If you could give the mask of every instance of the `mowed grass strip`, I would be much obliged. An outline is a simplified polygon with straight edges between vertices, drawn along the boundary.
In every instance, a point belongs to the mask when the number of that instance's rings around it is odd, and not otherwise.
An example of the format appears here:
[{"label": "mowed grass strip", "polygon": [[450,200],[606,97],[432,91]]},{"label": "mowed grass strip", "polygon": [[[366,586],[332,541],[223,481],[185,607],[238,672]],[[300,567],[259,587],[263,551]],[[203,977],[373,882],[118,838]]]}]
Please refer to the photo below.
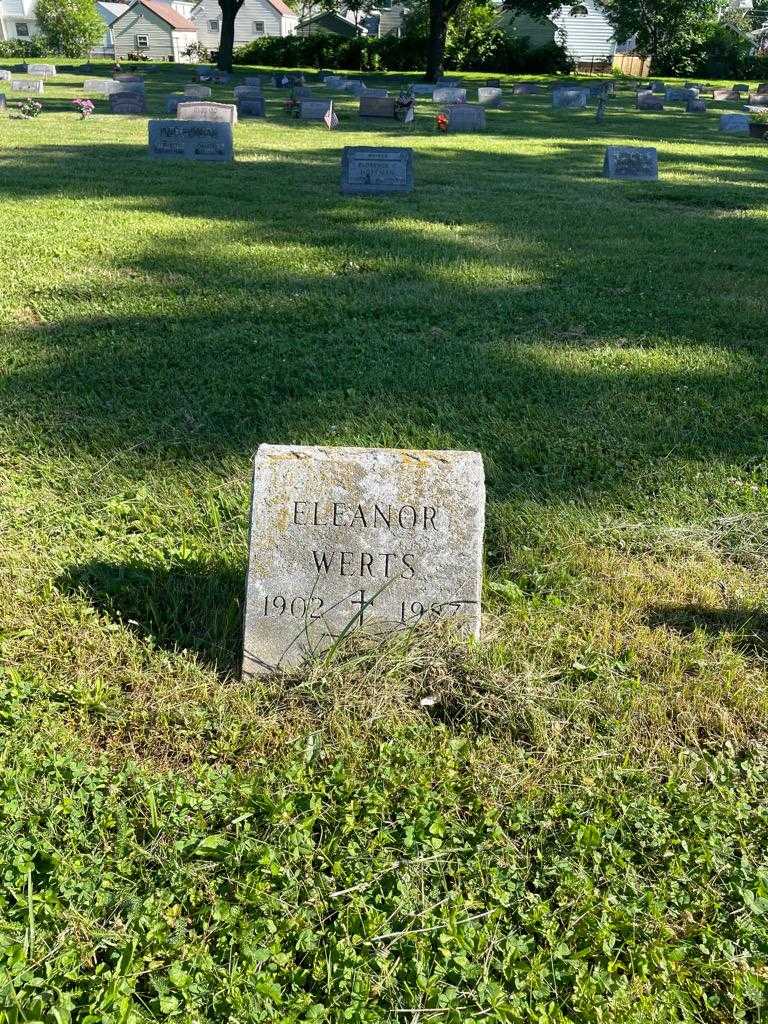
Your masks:
[{"label": "mowed grass strip", "polygon": [[[237,125],[233,167],[149,162],[145,119],[97,114],[82,123],[71,106],[84,76],[68,73],[46,84],[45,111],[37,121],[0,120],[3,269],[0,309],[0,688],[2,850],[0,1011],[9,1022],[194,1021],[759,1021],[765,1012],[768,816],[766,812],[766,296],[764,284],[768,176],[764,143],[718,134],[718,103],[704,116],[638,113],[621,89],[601,125],[587,112],[553,111],[548,97],[510,97],[479,135],[439,135],[432,106],[421,101],[415,130],[357,120],[355,100],[339,98],[340,131],[287,118],[281,92],[266,89],[268,118]],[[477,448],[485,458],[489,489],[485,640],[467,651],[444,633],[398,637],[381,649],[355,643],[298,676],[246,684],[236,678],[246,558],[250,458],[260,442]],[[417,187],[408,196],[350,200],[338,194],[342,145],[413,145]],[[661,181],[650,184],[603,180],[602,150],[613,143],[659,146]],[[169,66],[147,73],[149,109],[156,116],[189,73]]]}]

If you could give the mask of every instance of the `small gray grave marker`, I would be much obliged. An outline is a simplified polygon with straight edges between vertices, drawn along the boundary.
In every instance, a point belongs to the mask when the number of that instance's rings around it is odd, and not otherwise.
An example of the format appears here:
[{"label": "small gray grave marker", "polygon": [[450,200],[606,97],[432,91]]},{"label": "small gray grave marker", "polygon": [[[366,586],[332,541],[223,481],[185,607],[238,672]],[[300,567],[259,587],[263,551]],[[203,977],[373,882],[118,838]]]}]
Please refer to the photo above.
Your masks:
[{"label": "small gray grave marker", "polygon": [[604,162],[604,176],[609,178],[631,180],[658,180],[658,162],[657,149],[649,147],[610,146],[606,148]]},{"label": "small gray grave marker", "polygon": [[11,81],[12,75],[11,71],[3,69],[0,69],[0,81]]},{"label": "small gray grave marker", "polygon": [[719,123],[719,130],[724,133],[729,134],[739,134],[748,135],[749,131],[750,117],[746,114],[733,113],[721,115]]},{"label": "small gray grave marker", "polygon": [[237,109],[235,105],[202,100],[198,101],[194,100],[190,101],[184,100],[177,105],[176,115],[179,120],[204,121],[215,123],[224,123],[233,126],[237,123]]},{"label": "small gray grave marker", "polygon": [[246,96],[241,96],[236,102],[238,116],[242,118],[255,117],[266,117],[265,103],[265,99],[260,96],[251,95],[250,97]]},{"label": "small gray grave marker", "polygon": [[17,92],[28,93],[36,95],[44,95],[44,83],[41,79],[31,80],[14,80],[11,81],[11,87],[12,91]]},{"label": "small gray grave marker", "polygon": [[184,95],[194,99],[207,99],[211,97],[212,93],[211,87],[203,85],[188,84],[184,88]]},{"label": "small gray grave marker", "polygon": [[43,63],[32,63],[26,65],[26,73],[33,76],[37,76],[52,77],[57,75],[57,70],[54,65]]},{"label": "small gray grave marker", "polygon": [[658,95],[648,90],[649,91],[641,91],[636,94],[636,106],[638,110],[645,111],[664,111],[664,100]]},{"label": "small gray grave marker", "polygon": [[146,99],[144,93],[138,92],[121,92],[112,94],[108,97],[110,112],[117,115],[142,115],[146,114]]},{"label": "small gray grave marker", "polygon": [[552,104],[555,109],[582,109],[587,107],[588,94],[584,90],[568,89],[556,89],[552,95]]},{"label": "small gray grave marker", "polygon": [[149,120],[148,125],[149,149],[150,156],[155,159],[185,159],[206,162],[231,162],[233,158],[232,124],[207,121]]},{"label": "small gray grave marker", "polygon": [[383,98],[379,97],[372,97],[367,93],[359,98],[359,116],[363,117],[386,118],[395,118],[395,99],[392,97]]},{"label": "small gray grave marker", "polygon": [[501,87],[493,87],[487,86],[478,88],[478,103],[483,106],[497,109],[501,107],[503,94]]},{"label": "small gray grave marker", "polygon": [[354,195],[373,195],[389,193],[410,193],[413,187],[413,149],[401,147],[372,147],[358,146],[344,148],[342,159],[342,177],[341,190],[343,194]]},{"label": "small gray grave marker", "polygon": [[462,104],[448,108],[448,133],[463,132],[472,132],[480,130],[486,127],[486,118],[484,106],[472,104]]},{"label": "small gray grave marker", "polygon": [[433,99],[435,103],[444,104],[462,104],[466,102],[467,94],[467,90],[463,88],[443,87],[436,87],[433,92]]},{"label": "small gray grave marker", "polygon": [[326,114],[329,108],[330,100],[301,100],[299,107],[299,118],[302,120],[313,120],[322,121]]},{"label": "small gray grave marker", "polygon": [[700,99],[688,100],[686,107],[686,113],[706,113],[707,109],[705,101]]},{"label": "small gray grave marker", "polygon": [[450,620],[466,634],[479,636],[485,494],[482,458],[477,452],[301,447],[261,445],[254,460],[250,540],[243,650],[243,676],[256,675],[297,666],[355,628],[377,637],[423,623]]},{"label": "small gray grave marker", "polygon": [[542,94],[542,87],[536,83],[519,83],[513,86],[513,95],[538,95]]}]

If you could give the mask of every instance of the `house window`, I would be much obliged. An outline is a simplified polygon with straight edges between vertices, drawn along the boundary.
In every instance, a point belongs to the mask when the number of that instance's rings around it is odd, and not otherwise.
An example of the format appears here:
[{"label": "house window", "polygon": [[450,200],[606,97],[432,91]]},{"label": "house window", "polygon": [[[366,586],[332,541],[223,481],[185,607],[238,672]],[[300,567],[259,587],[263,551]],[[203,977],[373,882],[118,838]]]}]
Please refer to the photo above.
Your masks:
[{"label": "house window", "polygon": [[253,34],[256,36],[265,36],[265,23],[262,21],[253,21]]},{"label": "house window", "polygon": [[16,25],[16,33],[17,37],[22,38],[28,38],[30,34],[29,29],[29,24],[22,22],[17,22]]},{"label": "house window", "polygon": [[219,19],[213,19],[208,21],[208,28],[209,32],[214,33],[218,33],[219,29]]},{"label": "house window", "polygon": [[137,34],[135,38],[136,40],[136,47],[139,49],[147,49],[149,46],[149,40],[147,34]]}]

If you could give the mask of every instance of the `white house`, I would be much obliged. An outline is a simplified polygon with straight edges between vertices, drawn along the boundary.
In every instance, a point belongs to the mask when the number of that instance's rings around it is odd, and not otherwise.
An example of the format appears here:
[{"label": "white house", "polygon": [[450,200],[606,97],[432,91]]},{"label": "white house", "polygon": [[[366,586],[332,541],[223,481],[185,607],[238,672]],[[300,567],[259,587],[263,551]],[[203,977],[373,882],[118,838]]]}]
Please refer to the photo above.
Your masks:
[{"label": "white house", "polygon": [[[245,0],[236,17],[234,45],[239,46],[264,36],[288,36],[294,34],[299,19],[295,12],[281,0]],[[208,49],[215,50],[219,47],[221,27],[221,11],[217,0],[199,0],[192,10],[190,18],[197,28],[199,43]]]},{"label": "white house", "polygon": [[0,40],[27,40],[39,32],[39,27],[35,17],[36,0],[0,0]]}]

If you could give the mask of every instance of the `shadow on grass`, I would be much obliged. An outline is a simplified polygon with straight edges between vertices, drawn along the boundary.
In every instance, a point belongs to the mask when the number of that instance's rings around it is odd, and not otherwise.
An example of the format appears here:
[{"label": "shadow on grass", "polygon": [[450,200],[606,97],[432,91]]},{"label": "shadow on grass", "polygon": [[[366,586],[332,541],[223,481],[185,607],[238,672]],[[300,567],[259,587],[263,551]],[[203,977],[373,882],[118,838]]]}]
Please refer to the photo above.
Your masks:
[{"label": "shadow on grass", "polygon": [[754,609],[714,609],[699,605],[684,605],[680,606],[660,606],[652,608],[648,617],[649,625],[655,628],[666,628],[687,636],[693,635],[695,631],[702,630],[713,637],[728,634],[735,649],[762,659],[768,659],[768,614]]},{"label": "shadow on grass", "polygon": [[195,653],[198,661],[225,677],[239,671],[242,603],[245,584],[245,566],[191,561],[169,568],[137,562],[118,563],[95,561],[72,567],[55,581],[57,586],[64,594],[82,596],[103,616],[164,648],[174,651],[188,650]]}]

